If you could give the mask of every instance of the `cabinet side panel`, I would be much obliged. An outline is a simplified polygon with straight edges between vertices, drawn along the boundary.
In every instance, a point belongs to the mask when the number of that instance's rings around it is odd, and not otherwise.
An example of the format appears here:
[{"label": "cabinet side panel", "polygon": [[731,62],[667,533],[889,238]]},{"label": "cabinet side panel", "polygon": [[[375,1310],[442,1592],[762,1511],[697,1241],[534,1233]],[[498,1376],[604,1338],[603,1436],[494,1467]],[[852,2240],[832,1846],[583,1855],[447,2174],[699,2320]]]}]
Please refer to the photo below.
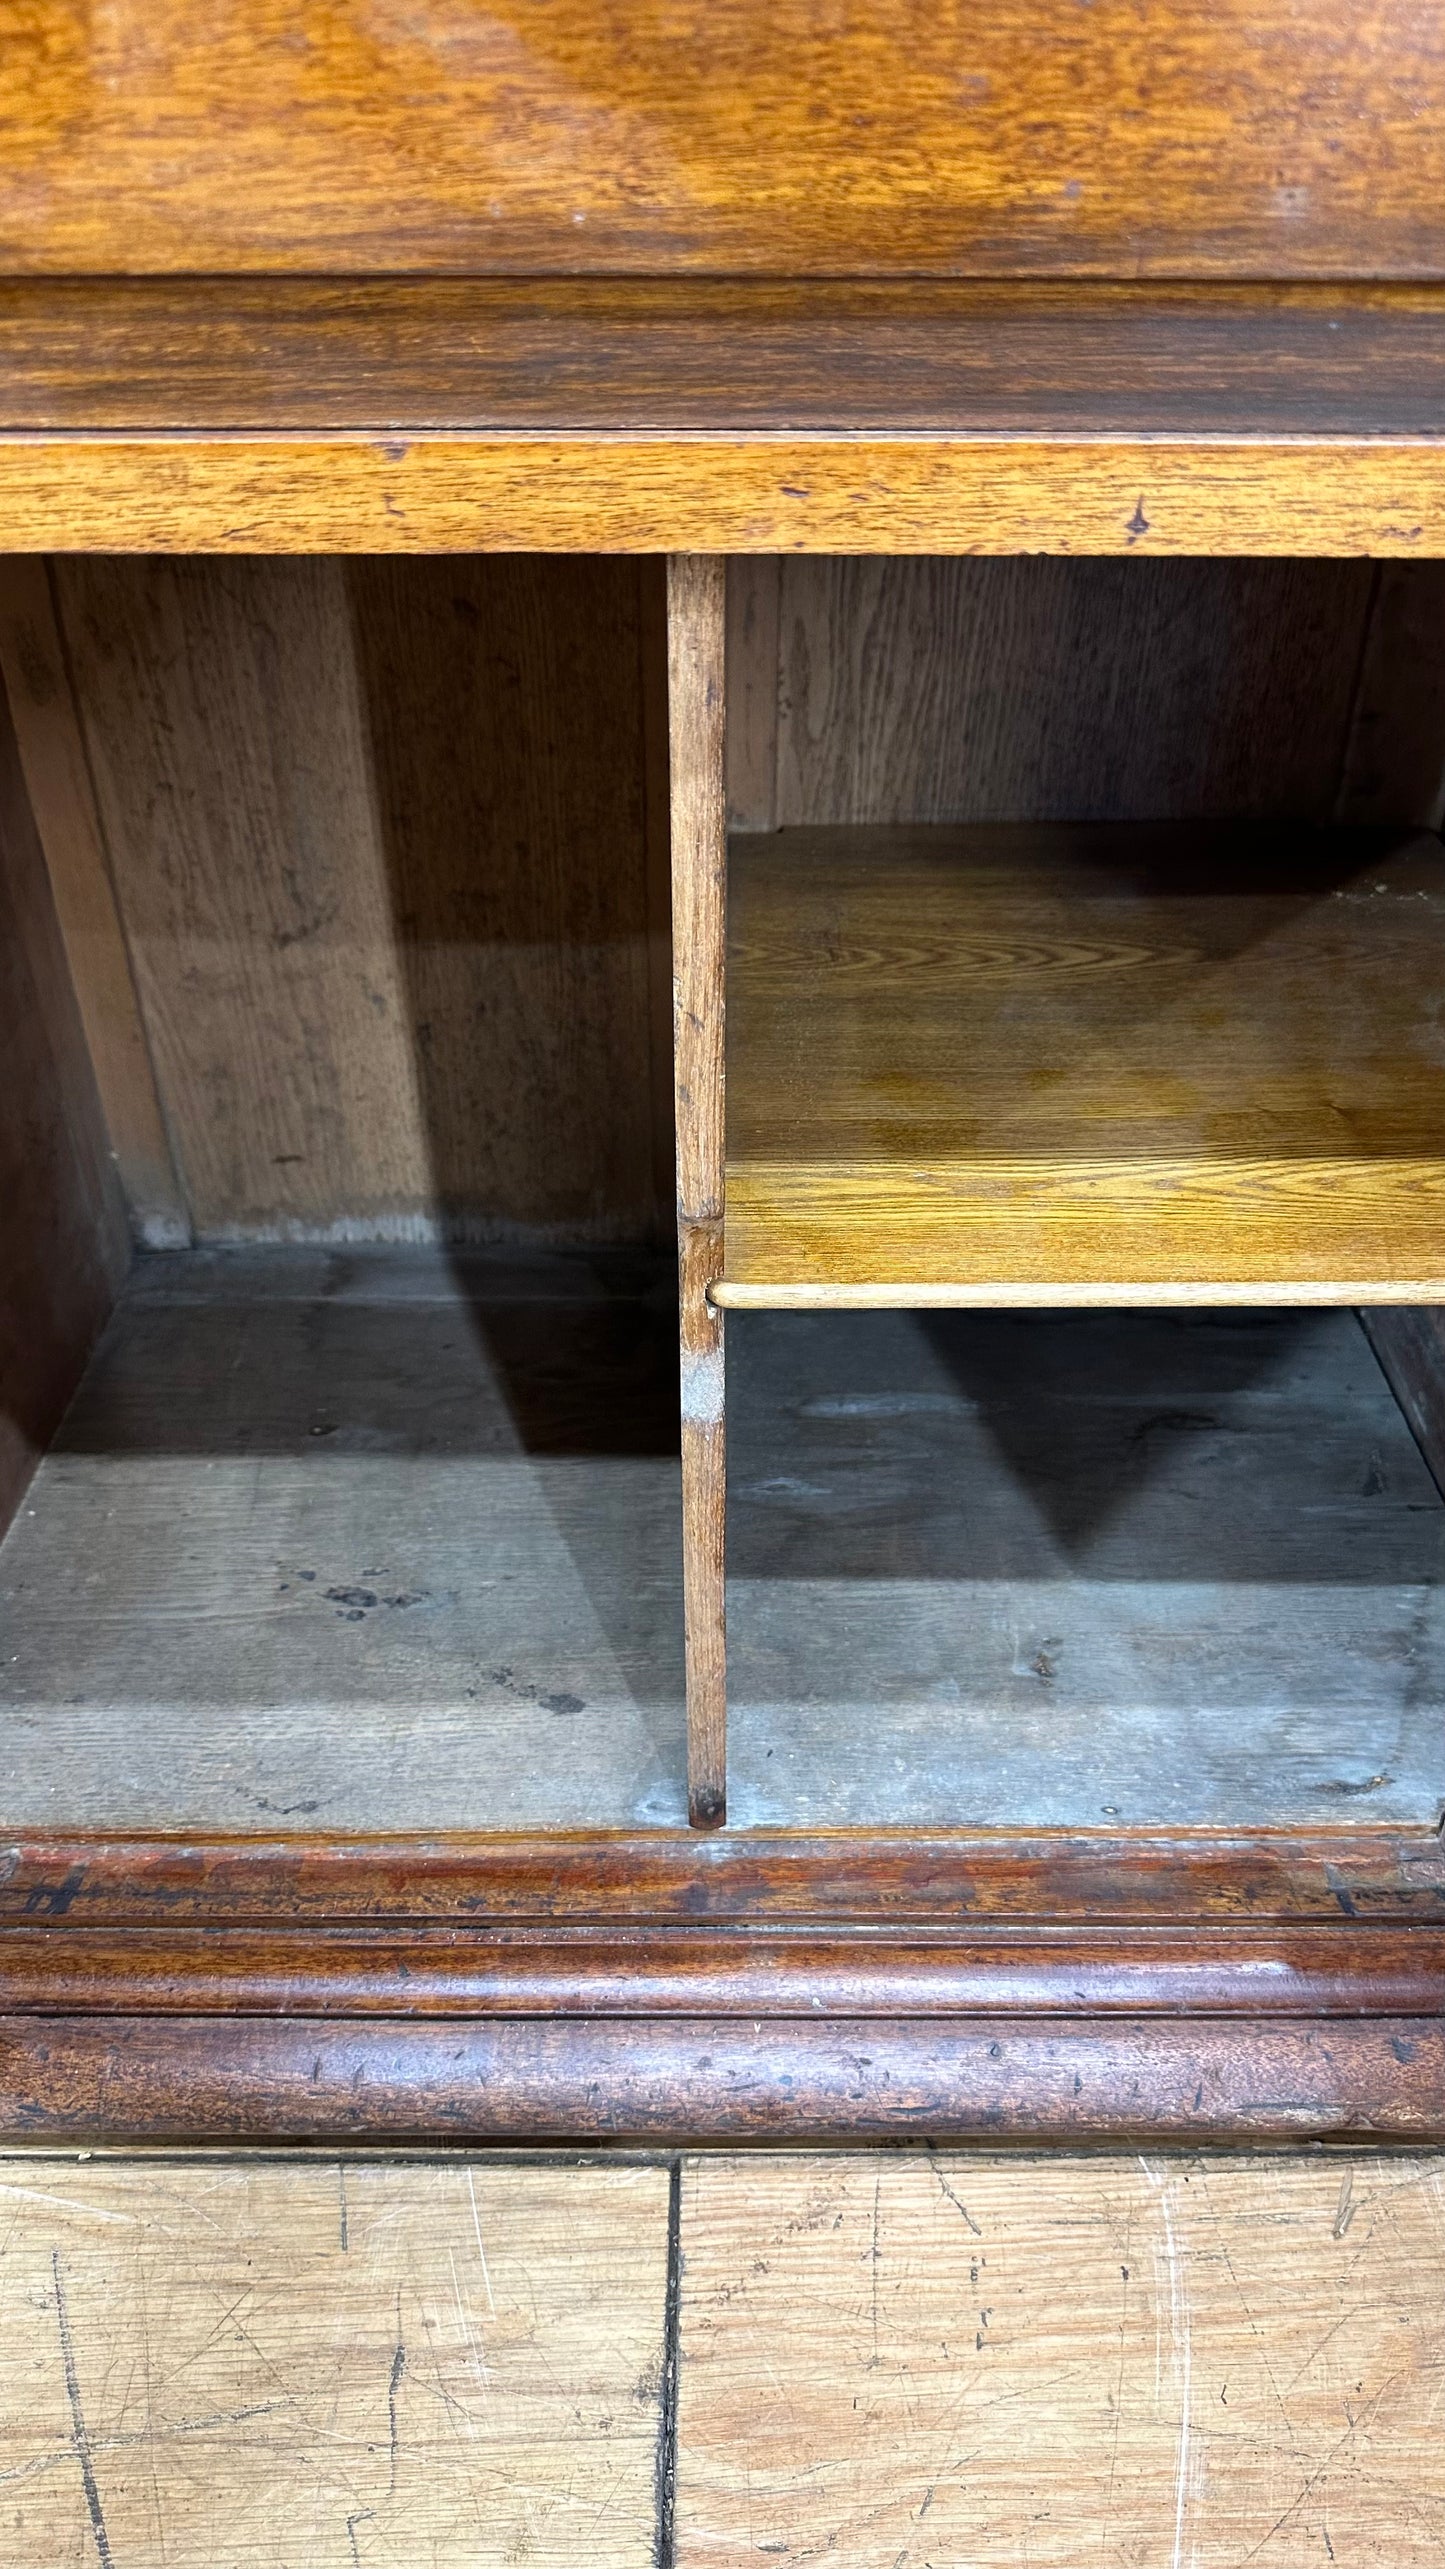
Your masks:
[{"label": "cabinet side panel", "polygon": [[0,690],[0,1207],[0,1530],[7,1524],[74,1389],[124,1276],[129,1254],[128,1226],[20,762],[5,695]]}]

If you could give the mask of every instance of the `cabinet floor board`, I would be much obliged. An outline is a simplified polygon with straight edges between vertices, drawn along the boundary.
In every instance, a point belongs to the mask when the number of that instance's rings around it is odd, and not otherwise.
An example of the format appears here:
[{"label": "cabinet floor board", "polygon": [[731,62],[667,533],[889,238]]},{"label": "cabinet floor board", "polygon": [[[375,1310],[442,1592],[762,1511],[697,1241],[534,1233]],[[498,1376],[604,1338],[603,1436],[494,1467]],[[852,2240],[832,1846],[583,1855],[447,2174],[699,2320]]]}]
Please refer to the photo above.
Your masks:
[{"label": "cabinet floor board", "polygon": [[[0,1556],[0,1812],[16,1827],[336,1832],[683,1825],[685,1813],[674,1315],[669,1281],[641,1262],[287,1250],[146,1257]],[[736,1314],[732,1325],[732,1824],[739,1827],[1431,1824],[1445,1792],[1445,1508],[1352,1312]]]}]

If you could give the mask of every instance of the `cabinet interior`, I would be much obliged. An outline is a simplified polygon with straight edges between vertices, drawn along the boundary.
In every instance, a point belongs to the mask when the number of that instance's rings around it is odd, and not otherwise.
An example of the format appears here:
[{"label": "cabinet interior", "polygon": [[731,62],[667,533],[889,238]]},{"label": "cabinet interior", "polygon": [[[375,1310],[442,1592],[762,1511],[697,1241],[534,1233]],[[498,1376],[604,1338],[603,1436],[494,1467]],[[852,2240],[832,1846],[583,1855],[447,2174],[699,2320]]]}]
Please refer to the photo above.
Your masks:
[{"label": "cabinet interior", "polygon": [[[1282,1827],[1352,1819],[1430,1825],[1445,1798],[1445,1518],[1419,1379],[1445,1277],[1445,1039],[1440,1020],[1445,583],[1436,563],[761,560],[731,566],[728,690],[732,866],[728,1202],[731,1827]],[[357,1832],[681,1826],[686,1821],[672,1168],[665,665],[661,565],[608,559],[158,561],[84,557],[9,565],[0,599],[0,894],[7,907],[0,1162],[15,1209],[0,1243],[0,1653],[5,1815],[17,1826]],[[1404,1409],[1397,1313],[1417,1305]]]}]

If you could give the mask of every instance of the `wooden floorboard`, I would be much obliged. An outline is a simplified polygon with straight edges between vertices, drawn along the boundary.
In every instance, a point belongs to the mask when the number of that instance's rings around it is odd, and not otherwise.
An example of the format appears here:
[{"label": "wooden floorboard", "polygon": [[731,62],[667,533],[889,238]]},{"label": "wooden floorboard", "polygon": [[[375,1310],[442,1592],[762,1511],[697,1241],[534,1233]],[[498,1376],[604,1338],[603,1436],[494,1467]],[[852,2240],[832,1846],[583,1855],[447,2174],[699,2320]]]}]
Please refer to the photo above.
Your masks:
[{"label": "wooden floorboard", "polygon": [[0,2403],[0,2561],[38,2569],[410,2569],[489,2569],[500,2563],[640,2569],[653,2561],[666,2348],[669,2173],[665,2168],[98,2160],[82,2165],[0,2158],[0,2332],[7,2352]]},{"label": "wooden floorboard", "polygon": [[88,2158],[21,2150],[0,2158],[0,2560],[12,2569],[548,2569],[738,2569],[767,2558],[857,2569],[1069,2569],[1096,2559],[1108,2569],[1410,2569],[1439,2559],[1445,2526],[1440,2267],[1445,2245],[1445,2154],[905,2151],[717,2154],[643,2160],[172,2153]]},{"label": "wooden floorboard", "polygon": [[1398,2569],[1439,2559],[1445,2536],[1445,2443],[1438,2434],[1445,2348],[1438,2287],[1445,2244],[1445,2176],[1440,2159],[1321,2154],[1271,2158],[895,2156],[695,2159],[683,2177],[678,2561],[722,2569],[763,2557],[847,2569],[945,2569],[985,2562],[1026,2568],[1315,2569],[1315,2563]]}]

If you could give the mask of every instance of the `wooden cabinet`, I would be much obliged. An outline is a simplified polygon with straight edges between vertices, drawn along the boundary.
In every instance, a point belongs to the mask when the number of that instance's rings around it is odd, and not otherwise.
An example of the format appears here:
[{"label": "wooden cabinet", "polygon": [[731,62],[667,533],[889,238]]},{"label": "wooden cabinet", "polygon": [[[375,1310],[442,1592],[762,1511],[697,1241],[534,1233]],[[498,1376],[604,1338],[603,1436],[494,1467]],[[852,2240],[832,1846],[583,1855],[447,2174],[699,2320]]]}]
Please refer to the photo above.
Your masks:
[{"label": "wooden cabinet", "polygon": [[173,9],[91,23],[51,0],[20,29],[0,118],[0,1178],[0,1705],[5,1713],[0,2032],[8,2129],[165,2133],[1439,2133],[1445,2126],[1445,1354],[1445,280],[1434,164],[1445,77],[1414,11],[1175,6],[1153,14],[1012,0],[962,10],[686,8],[624,27],[570,2],[359,31],[249,0],[220,42]]}]

